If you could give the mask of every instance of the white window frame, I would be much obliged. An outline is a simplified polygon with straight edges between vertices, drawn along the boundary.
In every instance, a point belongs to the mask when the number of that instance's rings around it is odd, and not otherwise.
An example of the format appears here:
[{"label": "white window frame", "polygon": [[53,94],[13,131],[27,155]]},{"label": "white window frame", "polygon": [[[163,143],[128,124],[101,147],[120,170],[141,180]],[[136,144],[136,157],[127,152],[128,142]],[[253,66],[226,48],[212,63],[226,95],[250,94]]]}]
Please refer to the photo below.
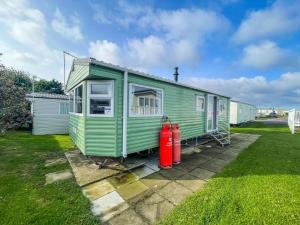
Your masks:
[{"label": "white window frame", "polygon": [[[70,106],[69,103],[70,105],[69,101],[67,102],[63,101],[65,102],[59,102],[59,107],[58,114],[61,115],[68,115],[69,114],[69,110]],[[63,104],[67,104],[68,108],[67,106],[68,112],[66,113],[61,113],[61,105]]]},{"label": "white window frame", "polygon": [[[84,100],[83,102],[84,96],[84,89],[83,82],[80,83],[71,90],[69,91],[74,91],[73,104],[73,112],[68,113],[71,114],[76,115],[83,116],[84,106],[83,104]],[[75,112],[76,105],[75,107],[76,92],[75,89],[79,87],[80,86],[82,85],[82,113],[79,113]]]},{"label": "white window frame", "polygon": [[[128,93],[129,99],[129,104],[128,108],[129,114],[128,112],[129,117],[161,117],[163,116],[164,108],[164,93],[163,89],[158,88],[149,86],[142,85],[134,83],[129,83],[129,95]],[[133,86],[144,87],[142,88],[147,88],[159,91],[161,91],[161,97],[162,95],[161,104],[161,112],[160,114],[152,115],[140,115],[132,114],[131,111],[131,107],[133,102],[132,101],[132,94],[131,96]],[[149,106],[150,104],[150,97],[149,99]],[[145,105],[145,101],[144,99],[144,103]],[[155,105],[155,100],[154,103]]]},{"label": "white window frame", "polygon": [[[221,99],[219,99],[218,102],[218,113],[219,115],[223,115],[225,111],[225,102]],[[223,106],[222,112],[221,109],[221,103]]]},{"label": "white window frame", "polygon": [[[112,80],[90,80],[88,81],[87,82],[87,116],[92,117],[114,117],[114,81]],[[111,114],[106,114],[108,115],[102,114],[91,114],[90,111],[90,101],[91,97],[93,99],[111,99]],[[91,85],[94,84],[104,84],[102,83],[110,84],[112,88],[110,94],[91,94]]]},{"label": "white window frame", "polygon": [[[196,95],[196,112],[205,112],[206,107],[206,103],[205,98],[204,96]],[[204,106],[202,110],[201,108],[197,106],[197,103],[199,98],[202,99],[203,99],[203,102]]]}]

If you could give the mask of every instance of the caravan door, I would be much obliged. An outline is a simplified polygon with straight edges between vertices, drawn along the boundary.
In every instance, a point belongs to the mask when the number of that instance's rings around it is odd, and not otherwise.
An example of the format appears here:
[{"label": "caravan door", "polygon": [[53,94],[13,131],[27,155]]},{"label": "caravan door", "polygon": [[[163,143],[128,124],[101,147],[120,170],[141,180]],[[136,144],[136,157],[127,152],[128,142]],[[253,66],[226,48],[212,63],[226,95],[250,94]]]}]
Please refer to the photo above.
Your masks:
[{"label": "caravan door", "polygon": [[213,95],[207,95],[207,132],[209,132],[213,131],[217,129],[217,97]]}]

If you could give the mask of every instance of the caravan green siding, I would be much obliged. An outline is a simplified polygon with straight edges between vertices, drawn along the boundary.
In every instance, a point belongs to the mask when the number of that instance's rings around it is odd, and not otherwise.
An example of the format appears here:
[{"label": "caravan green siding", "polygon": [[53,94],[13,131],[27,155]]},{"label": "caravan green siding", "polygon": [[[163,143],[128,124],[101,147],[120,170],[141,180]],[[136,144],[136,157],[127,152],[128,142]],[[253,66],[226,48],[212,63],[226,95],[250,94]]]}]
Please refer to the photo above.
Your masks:
[{"label": "caravan green siding", "polygon": [[[84,155],[109,156],[117,157],[122,156],[123,138],[122,128],[123,120],[123,91],[124,73],[122,70],[111,68],[109,64],[105,66],[89,63],[87,68],[82,66],[78,67],[75,65],[68,82],[68,92],[81,82],[84,84],[83,106],[84,110],[81,116],[74,114],[70,114],[70,134],[74,142]],[[128,84],[134,84],[146,86],[163,90],[163,115],[168,116],[172,123],[178,123],[180,126],[182,140],[204,135],[207,133],[206,126],[206,115],[205,111],[196,111],[196,96],[202,96],[206,98],[208,92],[170,82],[154,79],[137,74],[133,72],[128,72]],[[127,150],[128,154],[158,147],[159,143],[159,133],[161,126],[161,115],[153,116],[132,116],[128,115],[127,122]],[[114,86],[114,113],[112,117],[97,117],[88,115],[87,110],[87,83],[91,80],[113,80]],[[229,122],[229,98],[217,95],[218,98],[224,102],[225,108],[221,114],[217,116],[217,122],[218,126],[228,128]]]}]

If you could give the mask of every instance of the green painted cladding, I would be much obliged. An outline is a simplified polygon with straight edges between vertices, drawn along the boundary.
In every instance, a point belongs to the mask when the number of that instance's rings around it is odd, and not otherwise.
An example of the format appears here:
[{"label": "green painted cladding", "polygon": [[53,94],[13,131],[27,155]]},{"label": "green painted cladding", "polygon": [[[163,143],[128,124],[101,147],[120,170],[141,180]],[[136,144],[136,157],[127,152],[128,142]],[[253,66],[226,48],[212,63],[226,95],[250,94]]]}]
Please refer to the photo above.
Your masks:
[{"label": "green painted cladding", "polygon": [[[173,123],[178,123],[180,126],[182,139],[187,139],[205,134],[205,112],[196,112],[196,95],[205,96],[204,92],[197,91],[187,88],[174,85],[168,83],[145,78],[131,74],[129,74],[128,82],[153,87],[163,89],[163,114],[168,116]],[[158,147],[159,139],[159,131],[161,127],[161,116],[154,117],[128,117],[128,138],[127,142],[128,148],[128,152],[130,153],[156,147]]]},{"label": "green painted cladding", "polygon": [[69,124],[69,135],[70,135],[72,140],[75,144],[82,152],[84,155],[85,153],[85,119],[83,116],[75,115],[70,115]]},{"label": "green painted cladding", "polygon": [[[80,79],[91,80],[114,80],[114,117],[93,117],[87,115],[86,101],[83,101],[84,105],[83,116],[70,115],[70,133],[73,141],[84,154],[89,155],[110,156],[117,157],[122,155],[122,150],[123,92],[123,72],[116,70],[96,65],[90,65],[89,74],[78,79],[75,74],[78,74],[75,66],[74,74],[70,83],[79,83]],[[173,123],[179,123],[183,140],[206,134],[206,112],[196,112],[196,96],[206,96],[206,92],[172,84],[165,82],[152,79],[129,73],[127,82],[163,89],[163,114],[168,116]],[[159,146],[159,133],[161,125],[161,116],[133,117],[129,116],[127,124],[127,150],[129,154]],[[218,126],[228,128],[228,103],[229,99],[224,97],[219,97],[225,102],[225,111],[220,115],[218,115]],[[84,82],[84,96],[87,96],[87,82]],[[77,132],[72,134],[71,130],[76,126]]]},{"label": "green painted cladding", "polygon": [[91,65],[90,74],[87,78],[88,79],[114,80],[114,117],[98,117],[86,116],[86,124],[85,128],[86,136],[86,155],[112,156],[120,156],[120,149],[122,149],[122,111],[123,79],[123,75],[121,72],[100,67],[92,66]]},{"label": "green painted cladding", "polygon": [[68,91],[78,84],[83,80],[85,79],[85,77],[89,75],[89,66],[85,65],[77,65],[75,64],[72,71],[71,72],[68,79],[66,88],[67,90]]}]

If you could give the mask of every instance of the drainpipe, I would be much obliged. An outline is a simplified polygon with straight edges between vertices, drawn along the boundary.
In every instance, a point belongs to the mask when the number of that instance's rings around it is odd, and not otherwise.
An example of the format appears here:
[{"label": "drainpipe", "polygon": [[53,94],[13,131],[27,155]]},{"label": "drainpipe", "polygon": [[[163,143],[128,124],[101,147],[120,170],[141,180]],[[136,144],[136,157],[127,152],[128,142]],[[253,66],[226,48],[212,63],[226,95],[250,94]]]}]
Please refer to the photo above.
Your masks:
[{"label": "drainpipe", "polygon": [[122,125],[123,129],[122,135],[123,133],[122,148],[122,154],[123,158],[126,158],[127,156],[127,127],[128,109],[128,71],[124,71],[123,89],[123,127]]}]

